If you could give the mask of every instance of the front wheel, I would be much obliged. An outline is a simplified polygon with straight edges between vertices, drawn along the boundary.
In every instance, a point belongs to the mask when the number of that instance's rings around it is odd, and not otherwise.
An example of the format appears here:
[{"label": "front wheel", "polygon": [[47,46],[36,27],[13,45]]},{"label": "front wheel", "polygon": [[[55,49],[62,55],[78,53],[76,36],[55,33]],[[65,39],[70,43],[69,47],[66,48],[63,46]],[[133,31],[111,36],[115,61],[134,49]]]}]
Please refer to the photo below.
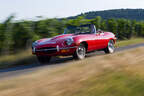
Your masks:
[{"label": "front wheel", "polygon": [[114,42],[115,41],[111,40],[108,42],[108,44],[107,48],[104,49],[104,52],[108,54],[113,53],[114,53],[115,49]]},{"label": "front wheel", "polygon": [[48,64],[51,58],[51,56],[37,56],[38,61],[42,64]]},{"label": "front wheel", "polygon": [[79,47],[78,45],[78,47],[73,55],[74,59],[78,59],[81,60],[85,58],[86,53],[86,49],[84,45],[82,44],[81,43]]}]

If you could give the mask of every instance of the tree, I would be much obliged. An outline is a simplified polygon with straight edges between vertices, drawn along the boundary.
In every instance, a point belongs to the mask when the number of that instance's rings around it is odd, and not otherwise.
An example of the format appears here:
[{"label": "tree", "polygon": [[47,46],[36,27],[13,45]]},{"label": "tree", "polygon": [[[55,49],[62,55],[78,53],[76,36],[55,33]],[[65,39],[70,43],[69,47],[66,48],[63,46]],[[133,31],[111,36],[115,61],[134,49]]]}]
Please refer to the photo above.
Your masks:
[{"label": "tree", "polygon": [[137,22],[135,30],[137,34],[137,36],[142,37],[143,36],[144,38],[144,22]]},{"label": "tree", "polygon": [[129,39],[132,37],[131,25],[132,25],[130,20],[126,20],[125,23],[126,23],[125,28],[125,36],[128,40]]},{"label": "tree", "polygon": [[125,31],[126,27],[126,24],[125,19],[118,19],[117,22],[118,23],[117,32],[118,36],[117,34],[117,38],[121,40],[122,39],[126,39],[125,34],[126,29]]},{"label": "tree", "polygon": [[135,30],[136,26],[136,20],[132,20],[131,23],[131,32],[132,36],[136,36],[137,34]]},{"label": "tree", "polygon": [[105,31],[107,30],[106,20],[104,20],[101,22],[101,27],[99,28]]},{"label": "tree", "polygon": [[96,28],[99,29],[101,28],[101,24],[102,18],[99,16],[97,16],[94,20],[93,18],[91,23],[95,24]]},{"label": "tree", "polygon": [[2,49],[1,53],[6,55],[11,53],[9,52],[12,50],[12,46],[14,42],[13,41],[13,36],[12,38],[13,31],[12,33],[13,29],[12,31],[13,27],[12,19],[13,20],[14,19],[14,15],[10,15],[12,16],[9,16],[5,22],[4,21],[3,26],[4,30],[3,37],[4,35],[2,45]]},{"label": "tree", "polygon": [[116,34],[117,34],[117,27],[118,25],[115,19],[109,19],[107,22],[107,30]]}]

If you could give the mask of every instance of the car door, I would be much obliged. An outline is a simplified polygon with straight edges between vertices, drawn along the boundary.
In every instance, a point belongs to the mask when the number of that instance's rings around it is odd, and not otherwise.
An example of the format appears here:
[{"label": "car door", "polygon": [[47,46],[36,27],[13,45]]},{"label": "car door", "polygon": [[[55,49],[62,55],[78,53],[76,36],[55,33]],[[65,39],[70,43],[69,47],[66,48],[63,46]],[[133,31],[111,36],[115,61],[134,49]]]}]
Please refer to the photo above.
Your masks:
[{"label": "car door", "polygon": [[106,47],[106,44],[107,40],[106,42],[107,39],[105,35],[103,34],[105,33],[99,33],[95,34],[95,50],[102,49]]},{"label": "car door", "polygon": [[[85,38],[86,40],[85,40],[88,44],[88,51],[92,51],[95,50],[95,35],[93,34],[88,34],[88,36],[87,34]],[[87,38],[88,39],[86,39],[86,38]]]},{"label": "car door", "polygon": [[107,44],[108,40],[105,34],[104,33],[103,31],[101,34],[100,32],[100,49],[106,48],[108,43]]},{"label": "car door", "polygon": [[94,40],[94,49],[97,50],[101,48],[101,41],[102,43],[100,34],[94,34],[95,39]]}]

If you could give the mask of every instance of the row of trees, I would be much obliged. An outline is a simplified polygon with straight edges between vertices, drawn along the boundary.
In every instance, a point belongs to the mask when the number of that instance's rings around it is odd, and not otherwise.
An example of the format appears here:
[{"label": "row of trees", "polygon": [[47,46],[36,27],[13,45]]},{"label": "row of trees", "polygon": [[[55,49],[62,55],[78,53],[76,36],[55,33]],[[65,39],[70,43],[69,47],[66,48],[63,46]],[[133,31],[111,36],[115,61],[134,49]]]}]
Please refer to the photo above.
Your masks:
[{"label": "row of trees", "polygon": [[77,18],[79,16],[83,16],[87,19],[93,19],[97,17],[97,16],[101,16],[102,18],[107,20],[108,19],[113,18],[117,19],[121,18],[133,20],[135,19],[135,20],[139,21],[143,20],[144,14],[144,9],[111,9],[113,10],[109,10],[97,11],[89,11],[91,12],[81,13],[80,15],[68,17],[68,18],[73,19]]},{"label": "row of trees", "polygon": [[92,19],[84,19],[84,17],[80,16],[75,19],[55,19],[57,18],[52,19],[48,19],[36,21],[24,21],[26,20],[19,22],[13,22],[14,16],[10,16],[6,21],[0,24],[0,53],[3,54],[8,54],[17,52],[18,50],[25,49],[31,46],[31,43],[36,40],[43,38],[48,38],[63,33],[65,27],[70,25],[74,25],[79,26],[77,25],[92,23],[96,25],[97,29],[101,29],[105,31],[109,31],[115,33],[118,38],[118,39],[122,40],[123,39],[129,39],[133,37],[144,37],[144,22],[142,21],[136,22],[138,21],[133,20],[121,19],[111,19],[105,20],[98,16],[96,18]]}]

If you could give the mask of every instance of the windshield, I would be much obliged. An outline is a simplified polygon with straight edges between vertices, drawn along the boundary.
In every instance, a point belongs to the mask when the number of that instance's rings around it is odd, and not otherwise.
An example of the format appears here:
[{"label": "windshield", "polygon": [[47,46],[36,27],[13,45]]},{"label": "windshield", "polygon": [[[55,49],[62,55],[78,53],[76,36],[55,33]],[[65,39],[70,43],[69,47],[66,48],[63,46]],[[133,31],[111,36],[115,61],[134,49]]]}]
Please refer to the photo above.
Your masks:
[{"label": "windshield", "polygon": [[64,34],[90,34],[94,33],[94,27],[90,25],[85,25],[81,26],[68,26],[65,30]]}]

